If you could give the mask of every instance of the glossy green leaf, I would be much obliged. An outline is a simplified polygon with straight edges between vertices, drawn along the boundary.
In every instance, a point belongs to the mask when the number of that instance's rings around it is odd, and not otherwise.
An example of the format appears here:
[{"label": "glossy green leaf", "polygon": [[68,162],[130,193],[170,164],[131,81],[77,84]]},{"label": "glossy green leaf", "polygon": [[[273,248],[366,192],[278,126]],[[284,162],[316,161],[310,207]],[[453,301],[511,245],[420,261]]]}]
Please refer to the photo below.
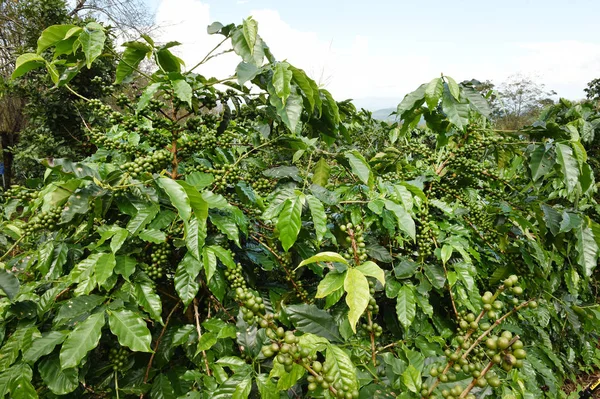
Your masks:
[{"label": "glossy green leaf", "polygon": [[295,133],[299,124],[303,108],[302,98],[298,95],[292,92],[288,97],[285,103],[278,97],[274,87],[271,91],[272,84],[269,87],[269,98],[270,104],[276,108],[278,114],[282,121],[289,129],[293,133]]},{"label": "glossy green leaf", "polygon": [[383,286],[385,286],[385,274],[383,270],[380,266],[375,263],[371,261],[365,261],[355,268],[361,272],[366,276],[373,277],[380,281]]},{"label": "glossy green leaf", "polygon": [[462,131],[468,123],[469,119],[469,107],[467,103],[458,102],[449,90],[444,90],[442,97],[442,107],[443,111],[446,115],[449,121]]},{"label": "glossy green leaf", "polygon": [[404,113],[414,108],[414,107],[423,103],[425,99],[425,93],[427,86],[425,83],[416,90],[406,95],[398,106],[396,111],[401,119]]},{"label": "glossy green leaf", "polygon": [[215,253],[210,247],[204,247],[202,255],[202,259],[207,280],[210,281],[216,270],[217,266],[217,258]]},{"label": "glossy green leaf", "polygon": [[556,147],[557,162],[560,166],[568,192],[573,192],[578,185],[579,177],[579,170],[578,166],[577,161],[573,155],[573,152],[571,147],[565,144],[556,143]]},{"label": "glossy green leaf", "polygon": [[310,112],[312,112],[316,109],[320,115],[322,107],[322,101],[320,96],[319,89],[315,81],[308,77],[304,71],[293,66],[289,64],[289,68],[293,74],[293,80],[296,85],[299,86],[308,102],[310,108]]},{"label": "glossy green leaf", "polygon": [[134,291],[136,299],[141,307],[151,316],[153,320],[157,321],[162,324],[162,304],[160,296],[156,292],[152,284],[146,281],[141,281],[134,284]]},{"label": "glossy green leaf", "polygon": [[9,299],[11,302],[18,293],[20,287],[20,283],[18,279],[14,274],[9,272],[2,268],[0,268],[0,288]]},{"label": "glossy green leaf", "polygon": [[535,150],[531,153],[531,157],[529,163],[530,170],[534,181],[537,181],[541,177],[547,174],[552,168],[555,163],[555,157],[551,149],[546,147],[546,145],[542,144],[537,146]]},{"label": "glossy green leaf", "polygon": [[285,62],[281,62],[276,64],[274,68],[272,81],[275,92],[281,100],[284,105],[291,92],[291,82],[293,74],[288,68],[288,64]]},{"label": "glossy green leaf", "polygon": [[577,261],[581,267],[586,277],[590,277],[593,271],[598,265],[598,260],[600,248],[596,242],[591,228],[587,227],[582,227],[576,230],[577,244],[576,246],[578,254]]},{"label": "glossy green leaf", "polygon": [[12,372],[14,378],[9,382],[10,398],[13,399],[29,399],[38,398],[38,394],[32,383],[32,370],[28,365],[21,363],[13,367]]},{"label": "glossy green leaf", "polygon": [[323,205],[320,200],[315,197],[311,195],[307,195],[306,198],[309,205],[310,210],[313,222],[317,240],[320,243],[326,234],[328,230],[327,225],[327,216]]},{"label": "glossy green leaf", "polygon": [[188,306],[198,293],[199,289],[199,283],[196,281],[197,275],[191,275],[188,271],[187,263],[192,262],[193,256],[184,258],[177,267],[174,278],[175,289],[186,307]]},{"label": "glossy green leaf", "polygon": [[338,381],[342,384],[348,386],[350,391],[358,388],[357,372],[353,362],[348,354],[341,348],[335,345],[328,345],[326,351],[324,368],[328,370],[326,373],[327,376],[333,377],[334,381]]},{"label": "glossy green leaf", "polygon": [[248,47],[252,55],[257,41],[258,33],[258,23],[251,17],[247,17],[243,22],[242,27],[242,31]]},{"label": "glossy green leaf", "polygon": [[334,252],[322,252],[302,261],[297,267],[301,267],[311,263],[322,262],[335,262],[344,264],[348,265],[347,260],[339,254]]},{"label": "glossy green leaf", "polygon": [[471,87],[467,87],[463,86],[462,91],[469,102],[470,106],[479,113],[487,118],[490,118],[492,111],[488,102],[482,95],[482,94]]},{"label": "glossy green leaf", "polygon": [[115,77],[115,84],[119,84],[131,76],[133,72],[137,69],[141,61],[151,52],[151,48],[145,44],[140,42],[130,42],[123,45],[127,47],[121,55],[121,59],[117,66]]},{"label": "glossy green leaf", "polygon": [[427,105],[430,110],[435,110],[442,95],[443,89],[443,82],[441,78],[435,78],[427,84],[424,94]]},{"label": "glossy green leaf", "polygon": [[256,77],[260,72],[262,70],[255,65],[250,63],[240,62],[236,69],[236,74],[239,85],[243,85],[247,82],[250,81]]},{"label": "glossy green leaf", "polygon": [[267,374],[260,374],[256,376],[255,380],[260,395],[260,399],[279,399],[280,397],[279,392],[275,383],[271,380]]},{"label": "glossy green leaf", "polygon": [[170,199],[172,204],[178,211],[179,215],[184,222],[186,222],[190,219],[192,210],[190,205],[190,201],[188,196],[186,192],[176,181],[166,177],[162,177],[157,180],[158,184],[162,187],[167,194]]},{"label": "glossy green leaf", "polygon": [[31,53],[26,53],[19,56],[16,61],[15,69],[11,75],[11,79],[15,79],[22,76],[28,72],[34,69],[44,66],[46,63],[45,59],[39,55]]},{"label": "glossy green leaf", "polygon": [[368,280],[362,272],[353,268],[348,269],[344,283],[344,289],[346,292],[346,303],[349,307],[348,318],[352,329],[356,334],[356,325],[361,316],[366,309],[368,305],[370,297]]},{"label": "glossy green leaf", "polygon": [[411,363],[402,374],[402,381],[409,390],[414,393],[418,393],[421,388],[421,372],[415,368]]},{"label": "glossy green leaf", "polygon": [[340,273],[333,271],[331,271],[322,279],[317,288],[316,298],[323,298],[338,290],[343,287],[346,275],[346,272]]},{"label": "glossy green leaf", "polygon": [[23,353],[23,360],[30,363],[33,363],[43,356],[50,354],[56,346],[62,344],[66,338],[69,332],[64,330],[60,330],[58,331],[51,331],[43,333],[41,337],[34,340],[30,348]]},{"label": "glossy green leaf", "polygon": [[106,280],[113,274],[114,267],[116,266],[116,261],[114,253],[105,253],[100,255],[95,263],[94,271],[96,276],[96,280],[99,286],[103,285]]},{"label": "glossy green leaf", "polygon": [[280,214],[279,215],[277,223],[277,228],[279,231],[279,238],[285,251],[288,251],[296,241],[301,227],[301,219],[303,203],[305,198],[301,193],[294,196],[294,197],[287,199]]},{"label": "glossy green leaf", "polygon": [[38,368],[41,377],[47,387],[56,395],[65,395],[74,391],[79,386],[78,369],[76,368],[61,369],[59,358],[57,355],[45,358],[40,362]]},{"label": "glossy green leaf", "polygon": [[183,79],[179,79],[171,82],[176,97],[181,101],[188,104],[191,108],[192,102],[192,88],[188,82]]},{"label": "glossy green leaf", "polygon": [[363,156],[356,150],[352,150],[345,153],[346,158],[350,164],[353,174],[357,176],[365,185],[372,186],[373,182],[373,175],[370,167]]},{"label": "glossy green leaf", "polygon": [[313,172],[312,181],[313,184],[316,184],[322,187],[326,187],[329,179],[330,173],[330,167],[325,159],[326,158],[321,158],[316,164]]},{"label": "glossy green leaf", "polygon": [[127,347],[133,351],[138,352],[152,352],[150,346],[152,338],[146,323],[140,316],[140,315],[129,310],[116,310],[108,312],[110,329],[114,335],[116,335],[120,344]]},{"label": "glossy green leaf", "polygon": [[177,399],[177,395],[175,393],[171,382],[166,374],[159,374],[154,380],[150,391],[150,395],[151,399]]},{"label": "glossy green leaf", "polygon": [[402,205],[400,205],[390,200],[384,200],[385,208],[392,212],[395,215],[397,223],[399,229],[407,234],[411,239],[416,240],[416,229],[415,222]]},{"label": "glossy green leaf", "polygon": [[105,323],[105,316],[104,312],[100,312],[89,316],[89,317],[76,326],[66,339],[61,348],[60,355],[60,362],[62,370],[74,368],[78,366],[89,351],[93,349],[98,345],[101,335],[101,331]]},{"label": "glossy green leaf", "polygon": [[290,320],[298,330],[304,333],[311,333],[333,342],[338,342],[342,341],[337,324],[332,316],[325,311],[320,309],[314,305],[302,304],[297,305],[290,305],[285,307],[285,311]]},{"label": "glossy green leaf", "polygon": [[80,34],[78,40],[85,55],[87,68],[90,68],[95,59],[99,57],[103,52],[106,35],[102,26],[94,22],[91,22],[86,25]]},{"label": "glossy green leaf", "polygon": [[397,297],[396,311],[398,319],[404,328],[404,329],[408,329],[412,324],[414,320],[416,313],[416,299],[413,291],[411,287],[407,285],[405,285],[400,288]]},{"label": "glossy green leaf", "polygon": [[[55,45],[64,39],[68,32],[75,28],[77,32],[80,32],[82,29],[74,25],[54,25],[45,29],[41,34],[37,41],[37,54],[41,54],[45,50],[50,47]],[[73,30],[73,35],[75,32]]]},{"label": "glossy green leaf", "polygon": [[136,214],[127,224],[126,229],[133,235],[137,235],[147,224],[151,222],[158,213],[160,209],[157,205],[153,204],[149,205],[140,205]]},{"label": "glossy green leaf", "polygon": [[456,101],[460,102],[460,88],[454,79],[448,76],[444,76],[445,79],[447,83],[449,92]]}]

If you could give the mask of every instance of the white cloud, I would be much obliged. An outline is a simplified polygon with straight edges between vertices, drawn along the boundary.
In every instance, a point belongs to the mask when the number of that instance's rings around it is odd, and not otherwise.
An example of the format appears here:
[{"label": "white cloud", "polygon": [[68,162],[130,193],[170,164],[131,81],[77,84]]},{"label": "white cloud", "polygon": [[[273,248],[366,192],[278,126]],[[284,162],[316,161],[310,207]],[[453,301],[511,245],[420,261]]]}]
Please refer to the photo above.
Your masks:
[{"label": "white cloud", "polygon": [[[468,51],[459,43],[440,42],[416,43],[414,38],[395,42],[395,46],[387,47],[381,45],[384,38],[339,32],[339,37],[326,37],[315,32],[301,31],[283,20],[275,9],[257,9],[250,13],[259,22],[259,33],[278,60],[286,60],[305,71],[319,83],[332,92],[337,99],[370,97],[398,99],[419,85],[443,73],[460,80],[473,78],[493,80],[497,85],[510,75],[517,73],[539,76],[548,89],[554,89],[561,95],[573,98],[583,97],[583,86],[597,75],[600,70],[600,45],[575,41],[568,41],[544,43],[505,43],[500,50],[492,46],[476,51]],[[189,68],[200,60],[223,38],[206,34],[206,28],[212,21],[209,5],[197,0],[162,0],[157,11],[157,23],[163,27],[157,40],[164,42],[174,40],[180,41],[183,45],[175,50],[186,62]],[[230,53],[222,57],[216,57],[197,71],[205,75],[223,78],[232,75],[240,58]],[[235,22],[239,24],[244,16],[240,16],[240,21],[220,21],[224,23]]]}]

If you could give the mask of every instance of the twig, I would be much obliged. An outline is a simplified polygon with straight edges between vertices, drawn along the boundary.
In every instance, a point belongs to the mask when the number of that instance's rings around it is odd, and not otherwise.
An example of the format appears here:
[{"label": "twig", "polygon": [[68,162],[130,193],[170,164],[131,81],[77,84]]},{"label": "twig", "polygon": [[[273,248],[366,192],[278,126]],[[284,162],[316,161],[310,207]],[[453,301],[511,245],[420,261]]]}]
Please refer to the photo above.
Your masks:
[{"label": "twig", "polygon": [[[144,384],[148,381],[150,371],[153,361],[155,355],[162,338],[166,330],[170,320],[175,311],[179,306],[181,302],[177,302],[170,312],[166,320],[162,330],[159,336],[156,341],[153,353],[152,353],[146,369],[145,375],[143,380]],[[143,398],[143,394],[139,398],[142,399]]]},{"label": "twig", "polygon": [[[193,303],[195,317],[197,333],[198,333],[198,338],[200,341],[201,336],[202,336],[199,317],[198,302],[197,298],[194,298]],[[203,349],[202,352],[206,370],[208,376],[211,376],[211,373],[206,353]]]}]

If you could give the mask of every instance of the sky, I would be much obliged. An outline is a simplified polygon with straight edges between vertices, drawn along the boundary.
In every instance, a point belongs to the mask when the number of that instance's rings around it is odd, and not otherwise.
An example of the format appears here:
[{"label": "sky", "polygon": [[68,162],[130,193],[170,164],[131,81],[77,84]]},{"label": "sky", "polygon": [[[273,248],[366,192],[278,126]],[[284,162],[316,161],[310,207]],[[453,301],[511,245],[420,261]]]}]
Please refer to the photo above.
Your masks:
[{"label": "sky", "polygon": [[[441,74],[450,76],[459,81],[468,79],[489,80],[498,85],[512,75],[521,74],[533,78],[561,96],[573,99],[583,98],[586,83],[600,76],[599,0],[505,0],[498,2],[479,0],[427,1],[381,0],[357,1],[305,0],[301,1],[271,0],[145,0],[156,13],[156,22],[160,28],[154,35],[161,42],[177,40],[183,44],[176,50],[189,67],[199,61],[221,39],[206,34],[206,27],[213,21],[238,24],[251,14],[258,22],[260,35],[278,60],[285,60],[302,69],[339,100],[351,98],[360,106],[372,109],[394,107],[404,95]],[[201,74],[223,78],[231,75],[240,59],[232,53],[209,62],[197,71]]]}]

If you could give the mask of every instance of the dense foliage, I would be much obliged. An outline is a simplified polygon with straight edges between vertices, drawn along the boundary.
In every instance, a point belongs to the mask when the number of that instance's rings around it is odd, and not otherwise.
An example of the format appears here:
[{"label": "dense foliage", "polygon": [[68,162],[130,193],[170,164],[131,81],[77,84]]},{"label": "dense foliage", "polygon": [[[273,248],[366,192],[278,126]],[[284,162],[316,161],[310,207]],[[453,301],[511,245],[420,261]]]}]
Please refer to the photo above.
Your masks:
[{"label": "dense foliage", "polygon": [[[183,63],[170,50],[176,43],[158,46],[148,37],[126,44],[116,74],[116,84],[126,83],[146,56],[157,66],[139,97],[119,96],[115,108],[93,99],[86,103],[96,113],[87,133],[98,149],[83,160],[50,159],[41,186],[15,187],[6,193],[0,238],[3,249],[0,287],[5,295],[0,300],[0,394],[21,397],[279,398],[284,397],[391,398],[560,398],[563,379],[599,364],[600,354],[596,346],[600,317],[593,278],[599,255],[599,208],[593,196],[597,188],[581,139],[597,126],[588,116],[572,119],[557,112],[521,135],[501,135],[488,124],[489,104],[470,83],[458,84],[450,77],[436,78],[405,97],[396,110],[402,123],[390,125],[376,121],[347,102],[337,102],[297,67],[276,60],[258,34],[256,21],[247,18],[241,26],[212,24],[208,32],[220,35],[242,59],[233,78],[218,81],[193,72],[221,51],[220,45],[198,65],[183,73]],[[18,57],[15,79],[36,68],[46,67],[57,86],[66,86],[79,71],[94,64],[104,45],[104,28],[98,25],[49,27],[38,40],[38,51]]]}]

